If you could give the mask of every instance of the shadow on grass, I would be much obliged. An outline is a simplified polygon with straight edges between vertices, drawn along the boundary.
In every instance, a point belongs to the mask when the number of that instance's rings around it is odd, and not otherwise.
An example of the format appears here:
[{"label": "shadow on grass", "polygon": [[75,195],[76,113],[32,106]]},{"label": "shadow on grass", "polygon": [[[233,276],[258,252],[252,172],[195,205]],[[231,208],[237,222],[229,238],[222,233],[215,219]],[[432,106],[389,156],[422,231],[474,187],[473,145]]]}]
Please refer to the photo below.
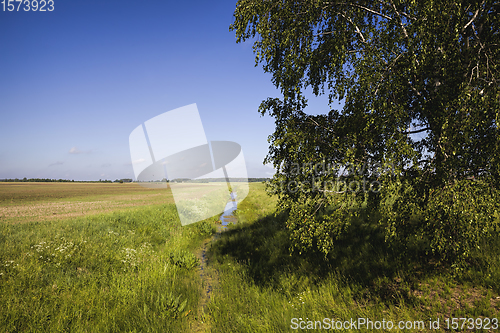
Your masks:
[{"label": "shadow on grass", "polygon": [[426,256],[426,251],[417,244],[412,246],[407,244],[390,247],[385,240],[385,234],[378,222],[364,217],[353,222],[343,237],[337,241],[334,251],[327,258],[320,252],[311,252],[300,255],[296,253],[290,254],[290,238],[285,226],[286,216],[269,214],[252,223],[236,225],[221,235],[218,241],[214,243],[209,252],[211,258],[223,264],[229,259],[241,264],[249,278],[258,286],[278,289],[282,280],[293,276],[296,285],[294,291],[298,292],[312,285],[319,285],[326,279],[335,276],[352,288],[358,298],[376,300],[392,303],[402,300],[409,304],[414,300],[411,290],[420,280],[434,276],[446,274],[446,270],[436,264],[436,260]]}]

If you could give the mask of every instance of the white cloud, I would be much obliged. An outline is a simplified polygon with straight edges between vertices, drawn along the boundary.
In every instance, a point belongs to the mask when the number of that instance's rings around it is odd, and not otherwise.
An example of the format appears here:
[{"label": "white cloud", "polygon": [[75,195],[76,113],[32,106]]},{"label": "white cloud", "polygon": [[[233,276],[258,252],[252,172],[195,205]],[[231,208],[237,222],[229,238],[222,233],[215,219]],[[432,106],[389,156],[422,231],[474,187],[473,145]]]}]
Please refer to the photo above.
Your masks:
[{"label": "white cloud", "polygon": [[138,164],[142,163],[146,161],[144,158],[140,158],[142,159],[139,159],[132,161],[132,164]]},{"label": "white cloud", "polygon": [[69,151],[70,154],[79,154],[83,152],[81,151],[78,149],[76,148],[78,147],[72,147]]},{"label": "white cloud", "polygon": [[91,153],[91,150],[84,151],[80,150],[76,147],[72,147],[69,151],[70,154],[81,154],[85,153],[87,154]]}]

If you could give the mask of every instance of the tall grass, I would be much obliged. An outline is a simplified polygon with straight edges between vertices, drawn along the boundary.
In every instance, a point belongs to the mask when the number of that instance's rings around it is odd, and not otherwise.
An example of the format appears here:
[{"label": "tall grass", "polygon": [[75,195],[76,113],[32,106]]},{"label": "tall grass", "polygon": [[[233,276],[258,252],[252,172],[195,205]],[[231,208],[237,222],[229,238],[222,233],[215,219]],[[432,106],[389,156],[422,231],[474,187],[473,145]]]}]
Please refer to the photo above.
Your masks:
[{"label": "tall grass", "polygon": [[290,254],[289,234],[285,226],[286,216],[275,216],[274,199],[267,197],[261,185],[252,185],[251,194],[238,206],[237,215],[240,222],[222,235],[208,253],[214,269],[219,272],[219,285],[209,306],[209,320],[214,332],[281,332],[294,331],[292,319],[308,321],[321,321],[325,318],[343,321],[360,318],[391,321],[396,325],[401,321],[414,323],[424,321],[425,331],[429,330],[429,319],[435,320],[439,317],[443,330],[443,319],[453,317],[497,317],[500,309],[500,272],[498,261],[500,252],[498,239],[489,239],[496,245],[485,247],[484,253],[476,253],[476,259],[490,262],[489,266],[471,266],[470,271],[459,277],[437,267],[424,265],[419,252],[410,257],[401,258],[397,248],[389,248],[384,241],[384,233],[380,230],[376,216],[352,221],[351,228],[344,238],[339,240],[336,252],[328,258],[319,253],[311,253],[304,255]]},{"label": "tall grass", "polygon": [[[440,318],[442,330],[444,319],[452,317],[497,317],[500,309],[500,243],[498,239],[487,239],[475,255],[469,269],[458,277],[436,266],[422,264],[418,249],[409,257],[403,259],[396,248],[388,248],[375,216],[352,221],[351,228],[339,242],[335,253],[327,258],[317,253],[291,255],[288,231],[285,226],[286,216],[275,214],[276,199],[266,195],[263,184],[251,184],[249,196],[237,206],[236,216],[239,222],[215,238],[207,250],[208,262],[204,276],[210,276],[214,281],[201,281],[196,254],[214,231],[215,218],[181,227],[174,204],[156,205],[125,211],[66,220],[56,220],[18,224],[0,224],[0,332],[191,332],[195,330],[218,332],[292,332],[293,320],[322,321],[325,317],[332,321],[365,318],[376,321],[424,322],[427,326],[419,331],[427,331],[429,320]],[[210,299],[204,309],[203,286],[211,284]]]},{"label": "tall grass", "polygon": [[198,261],[192,252],[214,231],[213,221],[202,222],[181,228],[174,205],[158,205],[145,208],[62,221],[35,222],[22,224],[0,224],[0,332],[52,332],[56,331],[79,332],[178,332],[189,331],[190,321],[196,315],[200,294],[200,281],[195,269]]}]

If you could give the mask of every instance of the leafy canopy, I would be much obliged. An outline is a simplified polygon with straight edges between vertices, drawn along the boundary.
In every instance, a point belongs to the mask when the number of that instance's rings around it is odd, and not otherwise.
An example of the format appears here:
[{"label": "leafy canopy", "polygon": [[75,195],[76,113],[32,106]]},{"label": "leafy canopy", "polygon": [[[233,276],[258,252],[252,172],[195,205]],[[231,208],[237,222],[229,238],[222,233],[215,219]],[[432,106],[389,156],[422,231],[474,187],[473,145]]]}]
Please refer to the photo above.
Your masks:
[{"label": "leafy canopy", "polygon": [[[265,72],[271,73],[273,83],[281,90],[282,98],[269,98],[261,103],[260,112],[274,117],[276,124],[266,162],[272,162],[277,170],[273,182],[283,207],[291,213],[289,227],[299,248],[316,247],[327,254],[337,234],[342,233],[342,220],[353,202],[368,202],[368,207],[378,208],[381,202],[392,210],[388,213],[391,233],[401,234],[403,221],[417,211],[405,215],[394,211],[394,205],[416,204],[415,209],[428,209],[435,201],[433,194],[435,189],[450,190],[472,177],[487,180],[491,186],[498,187],[500,179],[499,149],[500,101],[499,81],[500,5],[498,1],[425,1],[245,0],[238,0],[231,27],[239,42],[255,38],[256,65],[261,64]],[[330,103],[323,114],[313,116],[306,113],[307,101],[304,94],[306,88],[312,89],[314,95],[328,94]],[[359,184],[357,192],[331,186],[343,172],[339,165],[352,168],[345,179]],[[381,190],[368,192],[359,190],[369,179],[368,189],[373,189],[375,179]],[[346,102],[341,110],[333,109],[334,102],[340,99]],[[432,228],[414,227],[410,233],[423,232]],[[324,210],[336,203],[340,205],[335,212]],[[452,216],[434,212],[436,216],[446,220]],[[410,187],[411,195],[404,195]]]}]

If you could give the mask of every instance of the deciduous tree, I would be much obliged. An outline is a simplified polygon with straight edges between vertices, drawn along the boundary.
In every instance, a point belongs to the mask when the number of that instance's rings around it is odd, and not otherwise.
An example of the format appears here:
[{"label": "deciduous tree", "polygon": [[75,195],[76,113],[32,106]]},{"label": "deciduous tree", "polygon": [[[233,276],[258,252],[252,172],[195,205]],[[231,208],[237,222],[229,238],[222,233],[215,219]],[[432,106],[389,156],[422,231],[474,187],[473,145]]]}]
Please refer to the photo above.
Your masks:
[{"label": "deciduous tree", "polygon": [[[259,111],[275,118],[276,130],[270,137],[270,150],[265,162],[272,162],[277,171],[273,183],[282,207],[290,213],[289,226],[295,246],[300,250],[315,248],[327,254],[348,222],[351,203],[367,201],[369,207],[386,211],[388,237],[405,238],[421,233],[428,237],[434,251],[446,257],[451,250],[433,238],[433,232],[443,223],[453,225],[461,205],[450,207],[458,210],[448,214],[438,204],[438,196],[453,201],[450,193],[469,188],[472,177],[488,184],[479,186],[485,191],[471,191],[475,194],[492,195],[491,189],[500,186],[500,85],[499,61],[500,57],[500,3],[496,1],[447,1],[381,0],[377,1],[311,0],[238,0],[231,28],[240,42],[254,38],[255,65],[261,64],[265,72],[272,74],[272,81],[282,92],[281,98],[269,98],[262,102]],[[382,186],[380,191],[357,192],[333,186],[343,171],[335,166],[350,166],[352,170],[346,180],[357,183],[377,181]],[[481,209],[489,208],[487,214],[474,214],[467,205],[468,217],[462,224],[477,225],[476,233],[491,230],[495,201],[482,200]],[[328,94],[330,104],[320,116],[307,114],[306,87],[316,95]],[[448,227],[439,237],[452,238],[455,245],[460,242],[453,227]],[[460,248],[452,251],[456,257],[465,256],[471,251]],[[345,102],[341,111],[333,108],[338,99]],[[467,237],[463,246],[468,249],[478,244],[474,240],[467,244]],[[417,224],[408,224],[416,215],[421,216]],[[463,192],[456,200],[471,200]],[[314,167],[323,163],[329,168]]]}]

